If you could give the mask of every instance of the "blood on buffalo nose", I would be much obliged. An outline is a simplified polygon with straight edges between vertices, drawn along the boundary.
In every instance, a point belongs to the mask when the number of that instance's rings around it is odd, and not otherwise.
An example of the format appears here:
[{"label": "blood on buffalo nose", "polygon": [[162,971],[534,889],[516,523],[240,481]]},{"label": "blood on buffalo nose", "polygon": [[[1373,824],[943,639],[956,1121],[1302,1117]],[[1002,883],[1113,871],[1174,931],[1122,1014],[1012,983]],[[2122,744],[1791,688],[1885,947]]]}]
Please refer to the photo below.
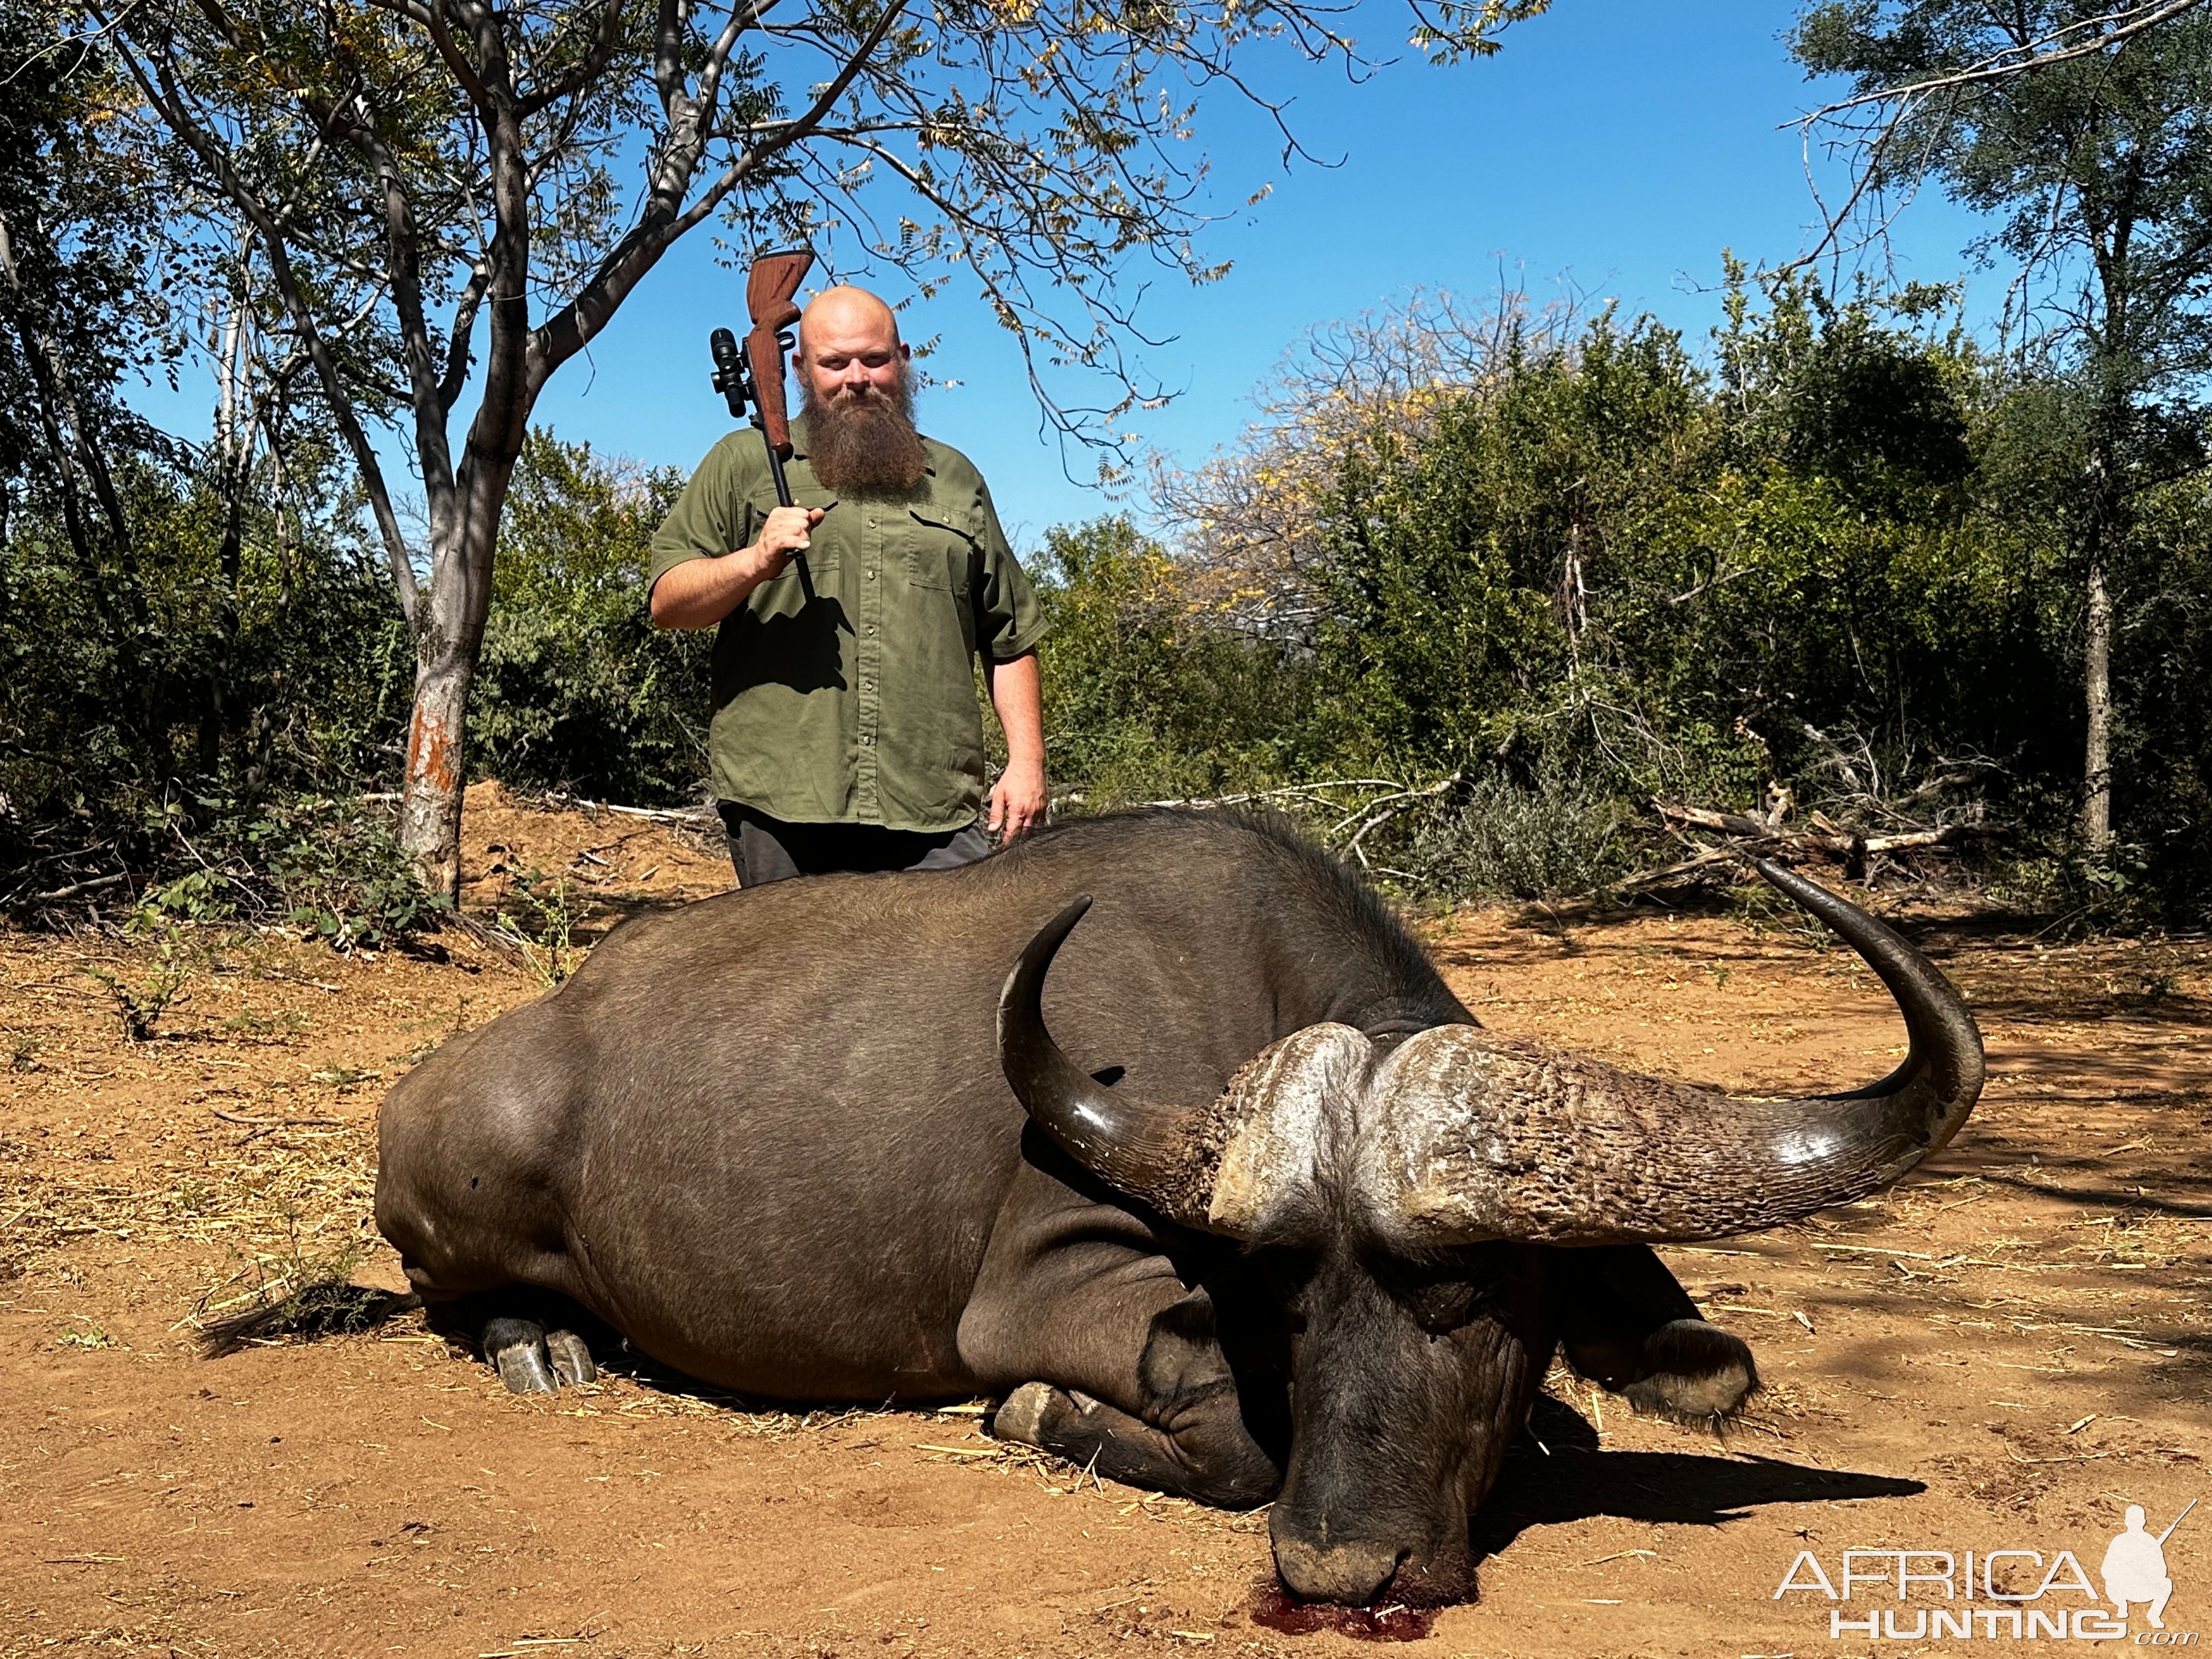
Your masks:
[{"label": "blood on buffalo nose", "polygon": [[1401,1558],[1400,1552],[1387,1544],[1359,1540],[1327,1546],[1314,1543],[1279,1529],[1273,1540],[1277,1570],[1289,1590],[1304,1600],[1364,1607],[1380,1595],[1394,1577]]}]

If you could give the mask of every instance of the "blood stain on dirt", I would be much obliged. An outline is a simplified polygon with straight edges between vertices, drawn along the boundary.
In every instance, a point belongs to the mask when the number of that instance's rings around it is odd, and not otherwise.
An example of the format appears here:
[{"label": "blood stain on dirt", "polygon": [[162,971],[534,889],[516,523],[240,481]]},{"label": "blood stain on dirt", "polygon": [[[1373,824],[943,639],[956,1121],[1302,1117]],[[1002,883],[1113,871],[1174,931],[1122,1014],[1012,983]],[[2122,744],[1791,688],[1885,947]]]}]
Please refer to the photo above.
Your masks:
[{"label": "blood stain on dirt", "polygon": [[1328,1631],[1358,1641],[1400,1642],[1424,1639],[1432,1633],[1437,1611],[1393,1603],[1373,1608],[1303,1601],[1291,1595],[1279,1582],[1269,1581],[1259,1589],[1249,1613],[1254,1623],[1284,1634],[1305,1635]]}]

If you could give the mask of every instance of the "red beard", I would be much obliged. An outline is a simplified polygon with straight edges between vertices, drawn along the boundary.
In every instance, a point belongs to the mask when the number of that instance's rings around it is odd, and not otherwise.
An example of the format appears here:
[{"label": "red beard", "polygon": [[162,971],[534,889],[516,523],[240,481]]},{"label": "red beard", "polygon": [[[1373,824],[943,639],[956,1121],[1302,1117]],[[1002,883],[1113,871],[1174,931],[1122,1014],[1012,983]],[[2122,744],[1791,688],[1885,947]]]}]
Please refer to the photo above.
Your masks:
[{"label": "red beard", "polygon": [[809,383],[801,408],[808,426],[809,460],[818,481],[828,489],[865,495],[910,495],[919,489],[926,472],[926,453],[914,423],[910,382],[902,368],[895,388],[889,392],[872,390],[857,396],[841,390],[827,401],[818,398]]}]

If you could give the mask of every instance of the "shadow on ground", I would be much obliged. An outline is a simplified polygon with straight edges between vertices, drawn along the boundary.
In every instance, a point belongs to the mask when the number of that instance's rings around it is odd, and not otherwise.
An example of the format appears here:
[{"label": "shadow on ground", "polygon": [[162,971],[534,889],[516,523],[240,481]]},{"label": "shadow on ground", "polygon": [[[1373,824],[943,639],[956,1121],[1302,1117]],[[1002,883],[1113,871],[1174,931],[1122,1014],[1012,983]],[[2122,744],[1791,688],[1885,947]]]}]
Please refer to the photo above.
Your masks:
[{"label": "shadow on ground", "polygon": [[1504,1549],[1528,1527],[1571,1522],[1601,1516],[1652,1522],[1712,1525],[1741,1519],[1750,1506],[1920,1495],[1928,1489],[1918,1480],[1805,1466],[1762,1456],[1604,1450],[1590,1425],[1564,1401],[1540,1396],[1527,1431],[1509,1453],[1497,1484],[1474,1518],[1472,1540],[1478,1561]]}]

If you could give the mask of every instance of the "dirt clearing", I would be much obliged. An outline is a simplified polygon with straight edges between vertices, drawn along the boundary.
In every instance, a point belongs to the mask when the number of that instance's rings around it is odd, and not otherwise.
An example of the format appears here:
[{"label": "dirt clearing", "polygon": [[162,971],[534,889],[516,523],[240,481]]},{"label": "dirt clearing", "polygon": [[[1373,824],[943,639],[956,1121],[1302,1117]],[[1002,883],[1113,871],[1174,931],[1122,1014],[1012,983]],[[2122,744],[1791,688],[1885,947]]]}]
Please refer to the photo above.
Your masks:
[{"label": "dirt clearing", "polygon": [[[726,1399],[643,1367],[548,1399],[516,1399],[407,1316],[369,1333],[198,1361],[187,1319],[358,1248],[362,1280],[398,1287],[396,1264],[368,1226],[376,1102],[435,1042],[538,993],[515,956],[449,937],[450,962],[344,959],[279,939],[229,944],[201,962],[147,1042],[125,1042],[112,992],[86,969],[142,983],[154,956],[98,942],[0,934],[0,1653],[545,1656],[1286,1655],[1372,1652],[1335,1634],[1280,1635],[1249,1617],[1268,1565],[1264,1515],[1230,1516],[1107,1483],[980,1436],[978,1409],[787,1414]],[[1644,1419],[1559,1374],[1481,1519],[1481,1601],[1445,1611],[1409,1654],[1739,1656],[2003,1650],[2007,1617],[1968,1640],[1912,1638],[1914,1614],[1952,1604],[1862,1583],[1848,1608],[1814,1590],[1772,1595],[1804,1551],[1840,1589],[1844,1550],[2012,1551],[1987,1582],[2044,1611],[2087,1607],[2057,1557],[2069,1549],[2092,1581],[2130,1502],[2160,1531],[2207,1480],[2212,1381],[2212,949],[2201,944],[2043,948],[1954,916],[1907,919],[1976,1006],[1990,1049],[1991,1085],[1959,1143],[1895,1191],[1773,1235],[1666,1255],[1709,1315],[1753,1344],[1766,1386],[1727,1439]],[[1488,1025],[1728,1089],[1784,1091],[1872,1081],[1902,1052],[1903,1032],[1873,975],[1809,930],[1654,917],[1551,934],[1485,914],[1441,929],[1436,950],[1455,988]],[[567,875],[578,944],[621,915],[714,890],[727,865],[655,823],[531,811],[471,794],[471,907]],[[2166,1540],[2170,1632],[2212,1630],[2212,1503]],[[1829,1631],[1887,1606],[1899,1638]]]}]

